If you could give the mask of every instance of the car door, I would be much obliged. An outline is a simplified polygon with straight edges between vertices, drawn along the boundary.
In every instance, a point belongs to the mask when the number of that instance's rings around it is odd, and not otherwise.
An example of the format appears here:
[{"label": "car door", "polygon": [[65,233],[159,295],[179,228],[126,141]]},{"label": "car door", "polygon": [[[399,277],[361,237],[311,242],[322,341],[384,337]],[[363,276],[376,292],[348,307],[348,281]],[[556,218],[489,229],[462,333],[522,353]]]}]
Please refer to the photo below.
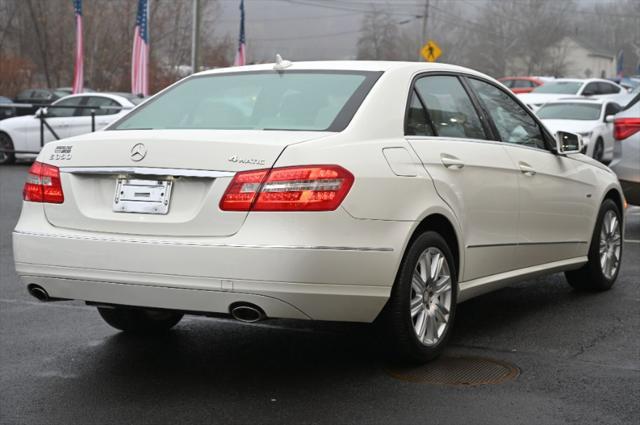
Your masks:
[{"label": "car door", "polygon": [[509,94],[490,82],[470,77],[470,83],[489,117],[506,150],[519,170],[518,176],[519,188],[519,214],[517,238],[518,268],[524,268],[574,258],[584,251],[590,238],[594,204],[590,198],[595,192],[595,176],[590,166],[580,161],[553,152],[553,140],[532,115]]},{"label": "car door", "polygon": [[[47,108],[47,112],[45,116],[45,120],[58,137],[58,138],[45,126],[42,136],[44,143],[46,143],[67,137],[68,119],[79,113],[79,110],[75,107],[80,105],[82,97],[70,97],[59,100]],[[33,122],[29,127],[27,131],[27,138],[28,150],[33,151],[39,151],[41,146],[41,141],[40,120],[35,116]]]},{"label": "car door", "polygon": [[462,229],[465,253],[465,265],[461,275],[461,282],[512,270],[515,254],[512,243],[516,236],[518,213],[518,196],[517,177],[511,160],[500,143],[488,141],[490,130],[478,112],[460,78],[455,75],[428,75],[419,78],[415,81],[407,117],[406,138],[417,154],[431,177],[439,195],[451,208],[458,219]]}]

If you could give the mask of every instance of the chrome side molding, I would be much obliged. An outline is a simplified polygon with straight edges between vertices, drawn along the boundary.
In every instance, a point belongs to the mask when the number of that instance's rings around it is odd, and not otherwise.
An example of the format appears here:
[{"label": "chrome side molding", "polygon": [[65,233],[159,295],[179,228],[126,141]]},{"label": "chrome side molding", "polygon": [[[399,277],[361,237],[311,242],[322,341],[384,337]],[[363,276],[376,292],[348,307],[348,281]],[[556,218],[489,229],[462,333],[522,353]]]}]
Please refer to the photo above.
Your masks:
[{"label": "chrome side molding", "polygon": [[235,175],[235,172],[225,171],[206,170],[167,168],[135,167],[60,167],[60,171],[73,174],[92,174],[113,175],[126,174],[143,175],[166,176],[186,177],[207,178],[231,177]]}]

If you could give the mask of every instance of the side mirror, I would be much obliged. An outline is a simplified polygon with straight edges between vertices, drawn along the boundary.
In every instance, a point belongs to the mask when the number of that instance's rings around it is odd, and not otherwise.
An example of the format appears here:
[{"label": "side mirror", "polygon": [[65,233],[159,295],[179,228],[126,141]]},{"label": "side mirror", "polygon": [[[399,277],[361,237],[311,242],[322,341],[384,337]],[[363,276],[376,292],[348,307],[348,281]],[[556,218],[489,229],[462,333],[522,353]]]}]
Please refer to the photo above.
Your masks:
[{"label": "side mirror", "polygon": [[605,123],[613,123],[614,121],[615,116],[613,115],[607,115],[604,120]]},{"label": "side mirror", "polygon": [[583,147],[583,143],[582,136],[578,135],[578,134],[560,131],[558,131],[556,135],[557,153],[560,154],[572,154],[581,153]]}]

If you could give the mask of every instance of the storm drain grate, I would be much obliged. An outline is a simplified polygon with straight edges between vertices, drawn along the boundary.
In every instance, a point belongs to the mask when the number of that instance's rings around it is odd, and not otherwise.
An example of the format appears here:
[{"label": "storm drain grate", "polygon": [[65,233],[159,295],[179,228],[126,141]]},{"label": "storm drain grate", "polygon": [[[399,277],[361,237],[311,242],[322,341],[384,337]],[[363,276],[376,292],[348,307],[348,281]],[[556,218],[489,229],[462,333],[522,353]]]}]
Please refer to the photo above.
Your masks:
[{"label": "storm drain grate", "polygon": [[386,372],[392,377],[400,380],[412,382],[461,386],[469,386],[499,384],[515,379],[521,373],[516,366],[502,361],[477,357],[441,357],[435,361],[416,367],[387,367]]}]

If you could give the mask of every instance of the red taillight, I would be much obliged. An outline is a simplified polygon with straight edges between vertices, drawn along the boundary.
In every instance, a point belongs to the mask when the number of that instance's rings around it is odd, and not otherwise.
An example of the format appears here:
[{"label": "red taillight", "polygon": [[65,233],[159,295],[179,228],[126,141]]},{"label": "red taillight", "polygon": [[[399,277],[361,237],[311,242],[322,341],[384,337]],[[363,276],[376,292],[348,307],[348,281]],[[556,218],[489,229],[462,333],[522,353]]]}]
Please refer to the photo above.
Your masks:
[{"label": "red taillight", "polygon": [[614,138],[617,140],[623,140],[640,131],[640,118],[618,118],[614,120]]},{"label": "red taillight", "polygon": [[344,168],[334,165],[312,165],[275,168],[270,170],[261,170],[242,172],[236,174],[222,198],[220,205],[221,209],[227,211],[329,211],[335,210],[346,196],[354,181],[353,175]]},{"label": "red taillight", "polygon": [[28,173],[27,180],[24,186],[23,193],[23,197],[24,201],[54,203],[64,203],[64,196],[61,184],[59,171],[58,167],[38,162],[34,162],[30,168]]}]

